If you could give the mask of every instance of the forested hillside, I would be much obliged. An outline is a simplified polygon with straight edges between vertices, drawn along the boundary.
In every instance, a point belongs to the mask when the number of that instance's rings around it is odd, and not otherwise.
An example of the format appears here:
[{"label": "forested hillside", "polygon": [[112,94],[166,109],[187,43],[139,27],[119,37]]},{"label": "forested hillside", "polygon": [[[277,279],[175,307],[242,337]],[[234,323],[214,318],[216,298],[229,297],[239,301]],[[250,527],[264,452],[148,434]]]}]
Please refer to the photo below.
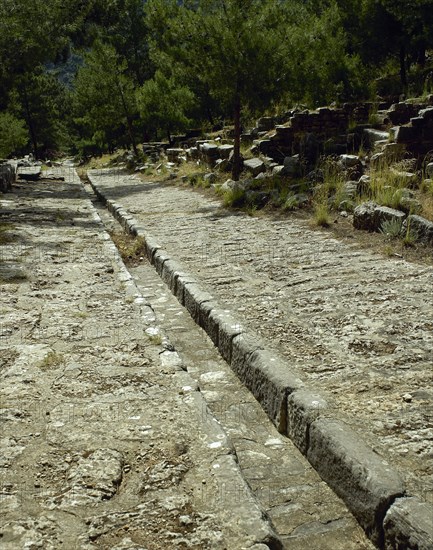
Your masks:
[{"label": "forested hillside", "polygon": [[172,134],[188,127],[209,128],[220,122],[233,122],[237,128],[258,112],[285,110],[295,103],[315,106],[367,98],[425,94],[433,91],[433,0],[192,0],[2,0],[0,4],[0,158],[32,151],[36,157],[50,156],[64,150],[81,155],[96,154],[123,146],[136,149],[137,144],[146,139],[171,139]]}]

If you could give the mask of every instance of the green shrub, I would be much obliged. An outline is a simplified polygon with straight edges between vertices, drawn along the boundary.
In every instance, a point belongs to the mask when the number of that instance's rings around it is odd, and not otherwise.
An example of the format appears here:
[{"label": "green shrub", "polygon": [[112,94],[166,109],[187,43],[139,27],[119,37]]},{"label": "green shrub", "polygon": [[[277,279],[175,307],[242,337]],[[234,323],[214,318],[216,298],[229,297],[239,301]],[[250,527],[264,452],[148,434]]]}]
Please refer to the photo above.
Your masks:
[{"label": "green shrub", "polygon": [[299,205],[299,202],[297,197],[293,192],[289,192],[285,201],[283,205],[283,209],[288,211],[296,209]]},{"label": "green shrub", "polygon": [[0,113],[0,158],[6,158],[10,156],[14,153],[17,153],[24,149],[28,142],[28,133],[25,127],[25,122],[13,116],[12,114],[6,112],[4,113]]},{"label": "green shrub", "polygon": [[223,192],[223,202],[224,206],[229,207],[239,207],[243,205],[245,201],[245,190],[238,186],[236,186],[233,188]]},{"label": "green shrub", "polygon": [[397,219],[393,219],[391,220],[387,220],[382,223],[379,231],[387,237],[391,238],[395,238],[399,237],[401,233],[402,225],[401,221]]},{"label": "green shrub", "polygon": [[314,220],[317,225],[321,227],[329,227],[330,223],[329,211],[328,204],[325,202],[315,204],[314,209]]}]

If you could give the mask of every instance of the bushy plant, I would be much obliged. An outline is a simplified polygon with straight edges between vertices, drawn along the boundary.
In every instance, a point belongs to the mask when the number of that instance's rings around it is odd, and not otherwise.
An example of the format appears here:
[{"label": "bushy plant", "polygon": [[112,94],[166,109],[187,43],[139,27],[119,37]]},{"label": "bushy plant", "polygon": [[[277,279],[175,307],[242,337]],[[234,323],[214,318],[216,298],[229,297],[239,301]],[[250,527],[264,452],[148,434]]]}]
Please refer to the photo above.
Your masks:
[{"label": "bushy plant", "polygon": [[29,139],[27,130],[25,127],[25,122],[9,113],[5,112],[6,113],[0,113],[0,158],[8,158],[11,154],[20,152],[27,144]]},{"label": "bushy plant", "polygon": [[401,221],[397,219],[393,219],[391,220],[386,220],[381,224],[380,231],[383,234],[387,237],[391,238],[395,238],[399,237],[401,233],[402,225]]},{"label": "bushy plant", "polygon": [[223,196],[223,202],[224,206],[229,207],[239,207],[243,205],[245,201],[245,190],[239,186],[236,186],[231,189],[224,191]]}]

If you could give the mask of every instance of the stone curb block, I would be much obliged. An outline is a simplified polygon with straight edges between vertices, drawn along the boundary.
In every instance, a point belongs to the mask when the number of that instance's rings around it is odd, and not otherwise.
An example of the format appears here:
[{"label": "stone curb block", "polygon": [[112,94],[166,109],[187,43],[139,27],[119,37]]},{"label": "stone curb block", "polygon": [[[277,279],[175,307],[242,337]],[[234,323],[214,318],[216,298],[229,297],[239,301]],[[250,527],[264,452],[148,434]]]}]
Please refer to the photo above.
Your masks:
[{"label": "stone curb block", "polygon": [[174,260],[170,259],[164,263],[162,273],[162,279],[164,283],[168,286],[173,294],[175,294],[176,282],[176,275],[183,271],[183,267]]},{"label": "stone curb block", "polygon": [[185,307],[185,286],[191,284],[196,284],[197,282],[195,278],[184,272],[175,274],[175,295],[179,302]]},{"label": "stone curb block", "polygon": [[206,292],[201,290],[199,286],[195,283],[187,283],[184,287],[184,305],[190,314],[194,321],[198,324],[201,305],[206,302],[210,302],[213,298],[210,294]]},{"label": "stone curb block", "polygon": [[403,549],[414,550],[431,550],[433,547],[433,506],[425,503],[414,497],[398,498],[388,511],[383,524],[385,533],[385,550]]},{"label": "stone curb block", "polygon": [[310,425],[321,416],[328,406],[327,402],[317,393],[313,393],[307,390],[294,391],[288,398],[287,409],[287,434],[292,440],[301,452],[306,456],[309,444],[309,433]]},{"label": "stone curb block", "polygon": [[391,469],[387,462],[360,441],[359,436],[343,423],[329,419],[319,419],[310,424],[307,458],[320,475],[343,500],[362,526],[371,540],[379,547],[383,547],[384,538],[383,525],[383,520],[390,505],[395,499],[404,495],[405,489],[402,481],[399,475]]},{"label": "stone curb block", "polygon": [[[386,550],[398,547],[396,541],[404,541],[402,548],[424,548],[433,548],[428,523],[432,507],[414,498],[402,498],[405,493],[404,485],[398,474],[391,469],[386,462],[365,445],[349,427],[338,421],[319,417],[328,410],[326,401],[319,395],[305,390],[303,382],[292,374],[287,367],[287,362],[265,350],[259,340],[252,335],[247,335],[229,313],[221,309],[211,301],[211,295],[200,290],[195,279],[186,273],[179,264],[166,256],[163,261],[160,273],[180,302],[185,306],[185,295],[189,305],[188,310],[197,322],[197,309],[193,304],[195,293],[202,299],[198,305],[198,323],[206,332],[222,355],[257,399],[281,433],[287,433],[321,476],[345,502],[373,542],[383,548],[386,542]],[[161,248],[152,237],[143,234],[149,259]],[[124,219],[125,213],[113,202],[112,207],[116,218]],[[95,193],[107,204],[103,196],[92,183]]]},{"label": "stone curb block", "polygon": [[210,318],[210,316],[213,310],[217,309],[216,304],[211,302],[205,302],[201,304],[199,315],[199,325],[207,334],[212,341],[214,345],[218,348],[218,331],[216,326]]},{"label": "stone curb block", "polygon": [[244,373],[248,367],[250,356],[256,351],[265,349],[265,343],[258,338],[257,336],[247,331],[235,336],[232,343],[232,357],[231,366],[240,376],[244,376]]},{"label": "stone curb block", "polygon": [[149,237],[145,234],[140,235],[138,236],[142,236],[145,240],[145,246],[146,254],[150,263],[152,263],[153,256],[157,250],[161,249],[161,247],[157,242],[157,241],[150,237]]},{"label": "stone curb block", "polygon": [[232,347],[232,342],[233,338],[243,332],[241,325],[231,315],[229,311],[215,307],[210,309],[206,322],[208,331],[207,329],[206,331],[224,359],[230,364],[231,363]]},{"label": "stone curb block", "polygon": [[[292,374],[288,368],[287,363],[275,354],[265,349],[256,349],[248,358],[244,367],[244,371],[241,379],[259,402],[280,433],[287,434],[287,398],[291,393],[304,386],[303,382],[298,378]],[[240,342],[237,342],[234,347],[238,346]]]},{"label": "stone curb block", "polygon": [[162,276],[163,268],[164,263],[170,259],[170,257],[166,251],[162,249],[156,249],[152,257],[152,263],[154,266],[157,272],[160,276]]}]

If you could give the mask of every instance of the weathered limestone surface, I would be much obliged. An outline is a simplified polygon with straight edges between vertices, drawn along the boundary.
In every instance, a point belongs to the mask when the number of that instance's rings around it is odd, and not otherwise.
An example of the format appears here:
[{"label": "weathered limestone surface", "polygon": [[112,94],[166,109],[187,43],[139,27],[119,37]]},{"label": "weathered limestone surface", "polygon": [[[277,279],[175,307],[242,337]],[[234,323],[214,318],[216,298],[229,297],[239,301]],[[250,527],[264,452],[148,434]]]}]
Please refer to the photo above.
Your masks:
[{"label": "weathered limestone surface", "polygon": [[398,548],[405,548],[417,550],[428,550],[433,547],[433,539],[431,535],[433,519],[430,510],[426,505],[415,498],[402,498],[397,499],[387,514],[384,522],[386,534],[385,543],[385,550],[391,550]]},{"label": "weathered limestone surface", "polygon": [[108,196],[125,206],[197,280],[201,289],[206,289],[238,319],[247,331],[250,327],[285,357],[291,369],[325,398],[333,418],[340,418],[356,432],[403,477],[410,494],[417,494],[424,500],[433,501],[431,408],[433,401],[431,386],[432,338],[432,268],[384,258],[338,241],[322,233],[312,231],[300,221],[278,221],[224,212],[218,202],[176,187],[156,184],[147,185],[137,179],[116,182],[108,176],[99,178],[98,183]]},{"label": "weathered limestone surface", "polygon": [[[240,472],[230,439],[207,407],[195,381],[185,370],[181,360],[155,321],[155,311],[137,289],[73,170],[65,173],[66,182],[17,185],[0,203],[1,220],[13,225],[13,232],[2,248],[0,260],[1,317],[0,334],[0,410],[2,425],[0,441],[0,524],[2,549],[41,548],[49,550],[169,548],[249,548],[262,543],[280,549],[280,541]],[[162,296],[157,293],[151,299],[158,303]],[[152,269],[153,281],[162,282]],[[352,532],[360,529],[351,521]]]},{"label": "weathered limestone surface", "polygon": [[[252,361],[247,360],[248,350],[263,351],[263,343],[256,338],[253,342],[249,340],[249,334],[240,334],[233,339],[231,369],[221,357],[211,341],[194,322],[190,315],[170,292],[181,271],[179,264],[172,260],[164,262],[163,277],[169,284],[168,288],[159,280],[155,278],[153,266],[144,263],[130,270],[143,296],[154,305],[154,310],[164,332],[168,334],[189,373],[195,380],[207,402],[207,406],[229,435],[238,459],[243,475],[259,501],[272,520],[286,548],[304,550],[315,548],[334,550],[363,549],[372,547],[344,505],[326,485],[294,446],[292,442],[278,432],[252,394],[260,397],[259,393],[265,391],[276,398],[268,402],[271,407],[279,401],[278,387],[287,385],[288,380],[299,384],[284,371],[272,380],[267,376],[263,379],[263,370],[274,364],[274,373],[278,375],[278,365],[272,363],[273,356],[265,352],[256,354]],[[200,316],[213,306],[213,297],[199,291],[196,283],[186,283],[184,297],[187,308],[193,301],[200,303],[199,322],[202,326],[207,319]],[[232,327],[229,313],[220,310],[223,331],[227,336],[231,329],[235,332],[241,330],[240,325]],[[251,392],[240,383],[236,375],[249,368],[248,377],[251,382]],[[112,224],[114,229],[118,225],[101,206],[99,212],[105,224]],[[220,330],[216,330],[213,335],[218,343]],[[271,388],[266,388],[261,382],[273,384]],[[167,278],[168,271],[176,275]],[[238,494],[236,487],[232,490]]]}]

